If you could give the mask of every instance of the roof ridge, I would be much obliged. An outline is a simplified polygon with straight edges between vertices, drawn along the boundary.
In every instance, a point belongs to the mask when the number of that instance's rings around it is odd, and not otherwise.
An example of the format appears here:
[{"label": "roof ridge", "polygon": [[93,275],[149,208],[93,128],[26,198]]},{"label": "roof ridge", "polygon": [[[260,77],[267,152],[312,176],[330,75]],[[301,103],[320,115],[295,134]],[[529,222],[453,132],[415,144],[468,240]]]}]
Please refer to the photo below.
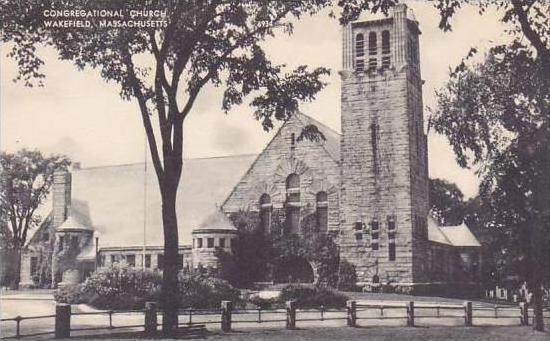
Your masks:
[{"label": "roof ridge", "polygon": [[341,136],[342,134],[329,126],[326,124],[316,119],[311,116],[304,113],[300,111],[297,111],[297,113],[305,117],[310,120],[312,120],[315,125],[319,125],[324,128],[325,128],[331,132]]},{"label": "roof ridge", "polygon": [[[131,163],[113,164],[107,165],[103,165],[84,167],[77,169],[71,170],[72,172],[77,171],[89,170],[94,169],[107,168],[126,167],[130,166],[143,165],[145,162],[135,162]],[[198,160],[214,159],[225,158],[233,158],[242,157],[255,156],[259,154],[253,153],[247,153],[245,154],[226,155],[214,156],[203,157],[189,158],[184,158],[183,161]]]}]

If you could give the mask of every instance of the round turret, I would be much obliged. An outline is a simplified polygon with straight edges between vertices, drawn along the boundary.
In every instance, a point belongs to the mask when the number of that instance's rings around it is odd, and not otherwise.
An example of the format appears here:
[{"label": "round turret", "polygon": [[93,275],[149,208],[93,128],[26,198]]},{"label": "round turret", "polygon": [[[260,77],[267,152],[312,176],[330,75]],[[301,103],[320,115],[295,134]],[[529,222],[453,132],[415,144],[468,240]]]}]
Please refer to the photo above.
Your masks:
[{"label": "round turret", "polygon": [[233,224],[224,213],[220,211],[216,211],[208,217],[198,228],[194,229],[192,233],[193,241],[192,247],[193,261],[193,267],[196,269],[201,268],[205,269],[209,268],[214,269],[218,269],[218,259],[216,255],[216,251],[223,251],[228,253],[232,253],[232,247],[238,237],[238,231]]}]

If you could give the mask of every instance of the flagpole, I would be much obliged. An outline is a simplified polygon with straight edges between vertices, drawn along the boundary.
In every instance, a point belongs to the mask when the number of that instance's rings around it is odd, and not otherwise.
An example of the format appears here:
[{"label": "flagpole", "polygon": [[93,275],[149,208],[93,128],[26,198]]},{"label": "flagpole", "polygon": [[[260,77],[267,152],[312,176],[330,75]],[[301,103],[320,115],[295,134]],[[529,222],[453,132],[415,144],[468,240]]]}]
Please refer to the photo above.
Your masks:
[{"label": "flagpole", "polygon": [[145,270],[146,243],[146,234],[147,216],[146,211],[147,213],[147,137],[145,134],[144,145],[144,177],[143,184],[144,188],[143,189],[144,193],[143,202],[143,238],[142,259],[142,269]]}]

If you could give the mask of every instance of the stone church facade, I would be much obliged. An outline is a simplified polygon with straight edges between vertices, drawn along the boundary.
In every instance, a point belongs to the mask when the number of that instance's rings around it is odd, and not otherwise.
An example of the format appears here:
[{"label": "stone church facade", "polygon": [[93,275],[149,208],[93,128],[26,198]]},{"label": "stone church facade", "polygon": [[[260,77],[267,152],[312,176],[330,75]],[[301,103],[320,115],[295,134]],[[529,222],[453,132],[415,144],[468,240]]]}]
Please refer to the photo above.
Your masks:
[{"label": "stone church facade", "polygon": [[[178,221],[192,223],[192,246],[180,240],[181,268],[216,267],[215,249],[221,247],[229,252],[238,232],[226,217],[241,210],[256,212],[264,233],[270,233],[274,212],[283,212],[285,233],[301,233],[305,217],[314,217],[318,232],[331,234],[339,247],[341,257],[355,265],[360,286],[375,288],[383,284],[392,285],[397,291],[410,293],[439,292],[464,285],[475,286],[480,277],[480,244],[466,226],[440,227],[428,214],[428,160],[427,139],[424,131],[418,24],[405,5],[396,5],[386,18],[351,23],[343,29],[343,66],[341,72],[341,134],[301,113],[296,113],[284,123],[259,156],[237,156],[185,162],[184,176],[196,175],[182,181],[182,193],[178,193]],[[95,268],[124,260],[130,265],[155,269],[162,268],[162,244],[156,232],[155,241],[141,248],[135,233],[122,234],[144,224],[160,229],[160,222],[144,214],[143,221],[138,220],[143,212],[135,199],[141,192],[134,192],[141,182],[137,168],[130,167],[74,170],[76,189],[71,189],[71,174],[58,174],[53,188],[53,209],[49,217],[27,246],[22,268],[22,279],[29,281],[36,271],[36,257],[51,257],[52,284],[78,281]],[[299,138],[303,128],[315,125],[323,136],[318,142]],[[148,201],[156,216],[160,208],[158,198]],[[207,215],[205,207],[215,205],[216,209]],[[79,200],[70,200],[72,191]],[[99,243],[94,231],[100,232]]]},{"label": "stone church facade", "polygon": [[[343,29],[343,67],[341,71],[341,135],[301,114],[295,115],[284,125],[234,189],[222,207],[227,214],[245,209],[257,211],[261,218],[262,228],[269,229],[270,212],[277,210],[284,212],[288,232],[300,232],[300,220],[312,213],[318,216],[319,231],[331,233],[339,246],[341,256],[355,265],[360,285],[375,286],[387,282],[402,292],[440,291],[451,282],[476,282],[479,278],[478,242],[465,225],[461,227],[461,234],[471,241],[466,247],[457,239],[453,245],[444,234],[452,228],[438,227],[436,221],[428,219],[428,161],[427,138],[424,131],[418,24],[405,5],[397,5],[386,18],[351,23]],[[303,141],[297,144],[295,137],[309,124],[317,125],[326,141],[318,142]],[[434,234],[443,236],[436,242]]]}]

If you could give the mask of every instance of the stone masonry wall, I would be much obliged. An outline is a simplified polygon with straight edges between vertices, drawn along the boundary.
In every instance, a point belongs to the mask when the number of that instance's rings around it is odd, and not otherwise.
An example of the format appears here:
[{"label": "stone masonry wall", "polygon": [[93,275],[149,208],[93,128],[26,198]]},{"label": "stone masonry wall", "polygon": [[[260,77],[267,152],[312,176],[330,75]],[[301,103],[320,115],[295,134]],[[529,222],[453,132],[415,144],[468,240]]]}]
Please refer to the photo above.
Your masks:
[{"label": "stone masonry wall", "polygon": [[337,230],[339,222],[339,212],[338,208],[339,200],[339,168],[338,163],[323,147],[323,142],[313,142],[305,139],[295,144],[294,150],[291,149],[291,142],[292,134],[297,138],[308,119],[301,114],[296,114],[285,123],[234,189],[222,207],[225,213],[235,212],[241,210],[259,211],[259,200],[262,193],[270,194],[274,209],[282,209],[286,198],[286,178],[292,173],[300,174],[300,190],[301,212],[315,212],[316,206],[316,194],[322,190],[328,193],[328,230]]},{"label": "stone masonry wall", "polygon": [[[342,256],[356,265],[360,282],[370,283],[376,274],[382,283],[391,282],[409,286],[423,278],[418,273],[428,248],[427,234],[423,224],[416,223],[418,217],[427,219],[427,161],[426,140],[423,131],[421,85],[418,52],[414,47],[417,32],[416,23],[406,19],[406,6],[399,6],[394,9],[392,20],[383,20],[349,25],[344,32],[344,69],[341,73],[342,81],[342,131],[341,158],[342,186],[341,190],[340,221],[342,233],[340,241]],[[382,71],[379,62],[377,71],[356,71],[350,68],[355,57],[351,41],[360,31],[366,38],[372,30],[378,34],[378,52],[381,48],[380,36],[383,29],[391,32],[391,67]],[[389,261],[388,217],[393,217],[396,225],[395,243],[396,247],[396,261]],[[379,222],[378,251],[372,248],[370,225],[374,220]],[[371,125],[376,125],[376,151],[374,151]],[[366,228],[356,230],[358,221]],[[371,58],[366,50],[365,59]]]}]

